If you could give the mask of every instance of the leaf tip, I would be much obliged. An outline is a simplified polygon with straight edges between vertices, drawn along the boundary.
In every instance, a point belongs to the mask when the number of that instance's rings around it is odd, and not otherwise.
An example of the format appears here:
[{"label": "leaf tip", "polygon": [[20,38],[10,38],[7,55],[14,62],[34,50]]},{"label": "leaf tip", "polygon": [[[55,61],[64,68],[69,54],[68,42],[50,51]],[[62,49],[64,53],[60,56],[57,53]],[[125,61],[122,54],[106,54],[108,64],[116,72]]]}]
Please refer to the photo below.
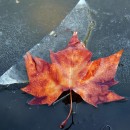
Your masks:
[{"label": "leaf tip", "polygon": [[125,49],[123,49],[119,51],[118,50],[117,55],[119,55],[119,57],[123,54],[124,50]]}]

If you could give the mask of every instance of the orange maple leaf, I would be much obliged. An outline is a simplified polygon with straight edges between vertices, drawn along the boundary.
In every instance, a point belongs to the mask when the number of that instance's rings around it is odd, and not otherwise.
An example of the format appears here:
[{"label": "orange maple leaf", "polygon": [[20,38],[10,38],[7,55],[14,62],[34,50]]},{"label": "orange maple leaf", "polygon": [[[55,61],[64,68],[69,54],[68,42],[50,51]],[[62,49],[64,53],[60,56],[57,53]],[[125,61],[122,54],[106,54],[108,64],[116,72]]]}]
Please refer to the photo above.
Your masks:
[{"label": "orange maple leaf", "polygon": [[59,51],[55,53],[51,51],[50,54],[51,62],[53,63],[49,63],[40,58],[36,57],[32,57],[30,53],[28,51],[27,53],[24,58],[25,58],[26,67],[29,79],[29,84],[21,90],[32,95],[36,97],[30,101],[29,104],[46,104],[50,105],[57,100],[60,95],[64,91],[70,90],[71,106],[70,112],[66,120],[62,122],[61,127],[63,127],[68,119],[71,113],[72,109],[72,97],[71,90],[80,95],[84,101],[96,107],[98,103],[99,104],[107,102],[115,101],[120,100],[125,98],[121,96],[120,96],[113,92],[109,90],[110,87],[118,83],[114,78],[116,73],[119,61],[121,56],[123,52],[123,49],[118,52],[110,56],[103,58],[98,59],[94,61],[90,61],[92,56],[92,53],[87,49],[85,47],[83,43],[79,41],[76,31],[74,33],[68,44],[68,46],[63,50]]}]

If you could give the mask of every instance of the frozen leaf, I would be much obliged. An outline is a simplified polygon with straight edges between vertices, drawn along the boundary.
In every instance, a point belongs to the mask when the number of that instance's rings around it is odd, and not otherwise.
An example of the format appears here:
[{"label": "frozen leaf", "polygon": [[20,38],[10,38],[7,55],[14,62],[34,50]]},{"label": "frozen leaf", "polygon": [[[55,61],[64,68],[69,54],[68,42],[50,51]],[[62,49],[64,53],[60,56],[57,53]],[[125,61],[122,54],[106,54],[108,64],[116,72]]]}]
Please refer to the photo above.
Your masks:
[{"label": "frozen leaf", "polygon": [[[46,104],[50,105],[57,100],[57,99],[61,94],[64,91],[70,90],[70,94],[72,90],[76,93],[80,95],[84,101],[96,107],[97,105],[102,103],[115,101],[120,100],[125,98],[119,95],[108,89],[112,86],[118,83],[114,78],[116,73],[119,61],[121,56],[123,52],[123,49],[118,52],[110,56],[104,58],[100,58],[94,61],[91,61],[92,53],[87,49],[85,47],[83,43],[79,41],[76,31],[74,33],[68,44],[68,46],[64,49],[55,53],[51,51],[50,52],[51,63],[49,63],[37,57],[32,57],[30,53],[29,52],[25,55],[25,59],[26,67],[29,79],[29,83],[26,87],[22,88],[23,91],[32,95],[36,97],[30,101],[29,104],[33,105],[34,104]],[[66,122],[63,122],[62,125],[64,126]]]}]

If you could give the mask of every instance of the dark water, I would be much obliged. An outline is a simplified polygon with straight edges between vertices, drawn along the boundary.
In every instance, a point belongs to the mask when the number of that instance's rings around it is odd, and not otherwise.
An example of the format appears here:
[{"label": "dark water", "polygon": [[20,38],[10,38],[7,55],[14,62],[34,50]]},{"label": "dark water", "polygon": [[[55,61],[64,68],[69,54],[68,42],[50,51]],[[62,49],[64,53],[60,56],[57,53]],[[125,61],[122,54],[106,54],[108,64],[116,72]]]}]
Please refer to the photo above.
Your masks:
[{"label": "dark water", "polygon": [[[75,5],[79,0],[55,0],[57,1],[51,0],[21,0],[18,2],[14,0],[0,0],[0,61],[1,59],[0,68],[0,75],[1,75],[21,58],[23,54],[31,48],[37,43],[48,33],[55,28],[68,13]],[[123,48],[126,49],[121,60],[121,64],[118,70],[116,78],[121,82],[114,87],[113,88],[114,91],[121,95],[129,98],[130,94],[130,72],[129,74],[130,66],[130,22],[130,0],[121,1],[123,0],[89,0],[87,1],[92,11],[92,15],[96,22],[96,26],[94,30],[87,46],[93,53],[93,59],[109,55]],[[29,106],[26,102],[31,99],[31,96],[22,93],[19,88],[25,85],[11,85],[10,87],[5,89],[1,86],[0,95],[0,130],[59,130],[59,125],[67,115],[69,110],[69,105],[65,105],[65,103],[61,102],[49,107],[47,105],[39,106]],[[75,110],[75,104],[77,108],[73,118],[74,123],[69,130],[101,130],[104,126],[109,125],[112,127],[112,130],[130,130],[130,100],[123,102],[114,102],[112,103],[99,105],[99,107],[95,108],[82,101],[76,105],[76,103],[73,104]],[[70,118],[66,127],[66,129],[70,125],[72,120]],[[104,128],[103,130],[108,130],[108,128]]]}]

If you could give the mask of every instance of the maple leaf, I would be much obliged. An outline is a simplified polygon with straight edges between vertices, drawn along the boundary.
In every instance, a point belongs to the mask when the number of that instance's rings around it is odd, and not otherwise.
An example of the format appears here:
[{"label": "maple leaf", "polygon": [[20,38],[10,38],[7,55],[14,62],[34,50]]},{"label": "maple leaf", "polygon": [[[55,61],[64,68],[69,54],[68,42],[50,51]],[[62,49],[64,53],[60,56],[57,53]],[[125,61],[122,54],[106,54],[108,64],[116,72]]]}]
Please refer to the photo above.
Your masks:
[{"label": "maple leaf", "polygon": [[32,95],[36,97],[30,101],[29,104],[33,105],[34,104],[46,104],[50,105],[57,100],[60,95],[64,91],[70,90],[70,96],[71,106],[69,114],[66,119],[66,120],[62,122],[61,127],[64,127],[72,111],[72,95],[71,91],[74,90],[73,91],[81,96],[84,101],[96,107],[97,107],[97,104],[101,104],[102,103],[115,101],[120,100],[125,98],[119,95],[108,89],[112,86],[118,83],[114,78],[116,73],[119,61],[121,56],[123,52],[123,49],[118,52],[110,56],[104,58],[100,58],[94,61],[91,61],[92,53],[87,49],[85,47],[83,43],[79,41],[76,31],[74,33],[68,44],[68,46],[63,50],[59,51],[55,53],[51,51],[50,52],[51,63],[49,63],[40,58],[36,57],[32,57],[30,53],[28,51],[25,56],[25,60],[27,72],[29,79],[29,84],[21,90]]}]

